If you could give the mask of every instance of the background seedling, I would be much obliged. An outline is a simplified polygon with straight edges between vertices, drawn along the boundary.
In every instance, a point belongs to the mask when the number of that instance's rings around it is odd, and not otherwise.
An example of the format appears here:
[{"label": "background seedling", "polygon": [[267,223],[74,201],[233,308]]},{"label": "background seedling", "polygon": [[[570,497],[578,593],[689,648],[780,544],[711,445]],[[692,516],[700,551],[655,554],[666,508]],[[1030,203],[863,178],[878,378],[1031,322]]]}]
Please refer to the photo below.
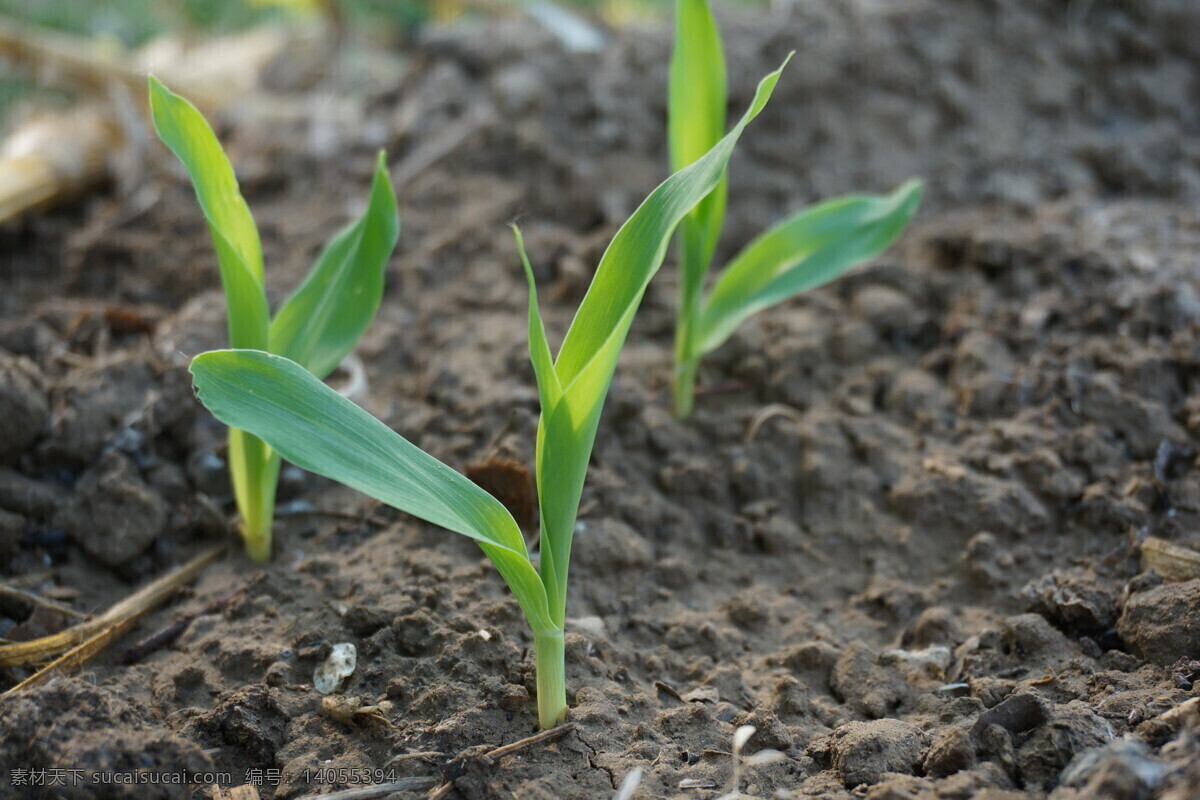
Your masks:
[{"label": "background seedling", "polygon": [[[760,310],[825,283],[885,250],[906,226],[920,203],[921,183],[911,180],[888,196],[850,195],[807,208],[760,234],[731,260],[706,296],[702,296],[705,278],[721,233],[727,202],[727,184],[724,180],[686,216],[680,226],[680,272],[673,387],[675,414],[683,419],[692,413],[697,367],[702,356],[722,345],[744,320]],[[694,162],[722,137],[725,125],[726,89],[725,67],[720,35],[706,0],[678,0],[674,49],[670,67],[668,109],[668,133],[671,170],[676,171]]]},{"label": "background seedling", "polygon": [[[325,378],[354,347],[375,314],[382,296],[384,268],[398,238],[397,206],[383,152],[379,154],[368,205],[362,216],[333,237],[321,253],[310,273],[271,320],[264,288],[263,259],[259,234],[231,166],[209,124],[192,104],[151,76],[149,80],[150,105],[157,134],[186,167],[213,238],[227,305],[229,341],[232,347],[264,350],[289,357],[320,378]],[[247,554],[256,561],[266,561],[271,554],[271,531],[280,461],[277,453],[253,435],[232,427],[229,433],[228,461]]]},{"label": "background seedling", "polygon": [[765,107],[783,66],[762,80],[750,108],[735,127],[696,162],[663,181],[620,228],[605,253],[555,359],[552,355],[537,304],[532,270],[516,232],[529,286],[529,346],[542,408],[536,443],[536,473],[541,522],[540,559],[535,567],[517,523],[500,502],[465,477],[425,453],[289,359],[256,350],[215,351],[197,356],[191,367],[200,400],[223,422],[258,436],[290,462],[343,483],[417,517],[476,540],[512,589],[534,633],[539,721],[544,729],[555,725],[567,714],[563,638],[570,550],[583,484],[602,408],[625,338],[649,281],[661,265],[672,233],[682,218],[719,183],[743,128]]}]

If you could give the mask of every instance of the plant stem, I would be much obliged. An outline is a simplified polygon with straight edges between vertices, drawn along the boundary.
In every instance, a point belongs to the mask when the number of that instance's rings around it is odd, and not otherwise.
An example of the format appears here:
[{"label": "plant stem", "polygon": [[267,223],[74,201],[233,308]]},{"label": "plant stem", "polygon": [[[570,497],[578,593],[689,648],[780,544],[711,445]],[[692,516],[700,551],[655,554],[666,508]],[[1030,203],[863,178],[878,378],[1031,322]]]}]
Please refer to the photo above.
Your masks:
[{"label": "plant stem", "polygon": [[565,676],[565,656],[563,631],[559,629],[546,632],[535,633],[535,662],[537,689],[537,700],[540,728],[545,729],[551,728],[565,719],[567,712]]},{"label": "plant stem", "polygon": [[673,388],[674,412],[676,418],[682,420],[687,418],[692,414],[694,403],[694,389],[698,365],[698,359],[676,360]]},{"label": "plant stem", "polygon": [[251,560],[261,563],[269,561],[272,551],[272,531],[277,485],[280,468],[280,457],[260,439],[243,431],[230,428],[229,445],[229,464],[235,492],[235,498],[242,521],[242,533],[246,554]]},{"label": "plant stem", "polygon": [[681,223],[680,250],[680,281],[675,336],[675,371],[673,384],[674,412],[677,419],[686,419],[693,411],[695,382],[699,359],[695,351],[696,328],[699,324],[702,288],[708,260],[704,257],[704,229],[691,215]]},{"label": "plant stem", "polygon": [[696,267],[689,260],[695,249],[685,246],[681,248],[683,259],[675,336],[675,368],[672,389],[674,404],[674,413],[677,419],[684,420],[692,414],[694,402],[694,389],[699,359],[693,355],[693,328],[697,324],[700,308],[699,297],[700,281],[695,277]]},{"label": "plant stem", "polygon": [[244,516],[242,527],[242,534],[246,556],[256,563],[264,563],[270,560],[272,554],[273,540],[271,528],[269,522],[264,527],[260,516],[251,523]]}]

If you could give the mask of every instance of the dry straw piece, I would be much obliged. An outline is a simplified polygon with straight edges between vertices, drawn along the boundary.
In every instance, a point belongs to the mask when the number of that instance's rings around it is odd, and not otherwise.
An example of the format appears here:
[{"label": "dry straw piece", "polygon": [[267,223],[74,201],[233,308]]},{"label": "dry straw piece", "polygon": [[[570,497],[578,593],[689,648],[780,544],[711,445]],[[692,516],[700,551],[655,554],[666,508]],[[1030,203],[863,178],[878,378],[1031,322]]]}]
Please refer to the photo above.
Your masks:
[{"label": "dry straw piece", "polygon": [[13,218],[28,210],[73,197],[105,179],[109,154],[121,147],[121,132],[102,107],[91,105],[64,112],[45,112],[31,118],[0,145],[0,222]]},{"label": "dry straw piece", "polygon": [[81,623],[57,634],[29,641],[0,646],[0,667],[34,665],[59,655],[54,661],[6,693],[13,693],[42,683],[54,674],[71,671],[80,667],[135,624],[138,619],[164,602],[182,586],[196,578],[201,570],[224,554],[225,546],[219,546],[205,552],[173,571],[157,579],[113,606],[98,618]]}]

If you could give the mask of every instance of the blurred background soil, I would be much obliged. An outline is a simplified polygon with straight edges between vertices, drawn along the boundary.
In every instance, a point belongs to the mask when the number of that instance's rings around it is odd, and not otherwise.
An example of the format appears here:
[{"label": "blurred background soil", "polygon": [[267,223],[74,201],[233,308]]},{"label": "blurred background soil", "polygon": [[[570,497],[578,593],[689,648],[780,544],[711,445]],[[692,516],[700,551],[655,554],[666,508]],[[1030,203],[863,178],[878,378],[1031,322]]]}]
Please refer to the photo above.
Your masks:
[{"label": "blurred background soil", "polygon": [[[606,405],[574,542],[567,662],[572,731],[491,764],[461,754],[534,733],[532,643],[516,603],[475,546],[322,480],[284,469],[276,560],[261,568],[232,553],[75,676],[0,698],[0,786],[9,797],[218,797],[210,786],[18,786],[14,769],[219,770],[251,783],[249,770],[275,770],[261,797],[290,798],[347,787],[315,776],[424,777],[454,798],[608,798],[630,770],[645,771],[636,798],[713,798],[729,790],[733,728],[756,725],[750,746],[783,750],[783,761],[746,770],[741,790],[753,797],[1182,800],[1200,795],[1200,579],[1172,580],[1142,568],[1137,546],[1149,536],[1192,549],[1200,545],[1200,273],[1200,10],[1181,0],[965,0],[955,3],[797,0],[772,7],[720,7],[735,114],[762,75],[796,50],[768,109],[749,128],[731,165],[729,218],[718,261],[785,213],[841,192],[887,190],[912,175],[926,180],[926,204],[897,248],[832,285],[754,318],[702,366],[696,417],[681,424],[669,415],[674,257],[651,284]],[[559,341],[612,233],[665,174],[665,98],[670,22],[652,7],[617,5],[573,9],[604,46],[582,50],[533,12],[415,4],[394,28],[367,2],[342,5],[335,23],[249,29],[288,42],[212,113],[263,235],[269,296],[277,303],[303,276],[323,243],[361,208],[378,149],[387,149],[403,224],[381,312],[358,350],[370,385],[365,405],[412,441],[458,469],[499,456],[531,463],[538,408],[525,334],[526,289],[507,223],[521,221],[553,341]],[[222,429],[194,401],[185,367],[193,354],[224,345],[224,310],[210,240],[190,187],[116,80],[99,94],[132,114],[117,124],[116,174],[75,201],[0,226],[0,579],[91,614],[231,534]],[[358,646],[358,667],[338,697],[384,710],[387,725],[322,709],[312,670],[341,641]],[[16,642],[60,630],[71,618],[6,594],[0,601],[0,636]],[[154,64],[168,47],[152,36],[179,21],[116,13],[107,32]],[[188,614],[199,614],[171,645],[122,664],[128,645]],[[46,75],[15,68],[6,101],[14,129]],[[229,5],[230,19],[190,20],[215,35],[287,10]],[[29,671],[0,669],[5,689]],[[105,30],[36,19],[94,36]]]}]

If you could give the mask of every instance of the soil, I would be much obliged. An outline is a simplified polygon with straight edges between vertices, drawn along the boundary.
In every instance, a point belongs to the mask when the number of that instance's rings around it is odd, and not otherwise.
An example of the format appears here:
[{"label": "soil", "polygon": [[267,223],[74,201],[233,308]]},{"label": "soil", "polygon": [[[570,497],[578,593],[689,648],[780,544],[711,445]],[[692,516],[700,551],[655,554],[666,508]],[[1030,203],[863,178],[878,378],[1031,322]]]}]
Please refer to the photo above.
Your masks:
[{"label": "soil", "polygon": [[[1200,795],[1200,650],[1200,581],[1172,583],[1139,568],[1136,544],[1147,535],[1200,546],[1200,224],[1194,210],[1200,198],[1200,11],[1185,1],[973,0],[948,3],[799,0],[766,14],[724,15],[734,109],[791,48],[799,53],[733,162],[725,256],[777,218],[816,199],[854,190],[884,191],[913,174],[926,179],[926,204],[903,242],[871,266],[751,321],[703,365],[696,417],[679,423],[668,413],[674,261],[652,283],[612,386],[583,499],[570,587],[567,665],[571,729],[496,760],[478,754],[535,733],[531,639],[516,603],[475,545],[291,468],[282,476],[277,557],[263,568],[232,554],[75,676],[0,698],[0,793],[7,797],[210,798],[211,786],[29,786],[17,770],[84,769],[85,775],[225,771],[230,786],[259,780],[262,798],[293,798],[384,778],[422,777],[450,798],[608,798],[632,769],[645,772],[636,798],[713,798],[729,790],[734,727],[757,726],[745,752],[774,747],[783,760],[743,769],[741,791],[753,797],[1182,800]],[[389,151],[404,224],[381,313],[360,347],[371,410],[429,452],[459,468],[497,458],[530,464],[538,407],[526,349],[524,281],[505,222],[520,218],[538,273],[548,325],[560,338],[609,237],[663,173],[666,28],[622,31],[603,54],[569,53],[535,27],[495,21],[430,31],[410,49],[395,77],[343,92],[336,76],[304,90],[339,111],[299,122],[247,108],[221,128],[263,235],[272,301],[297,283],[321,245],[360,205],[378,147]],[[157,152],[137,190],[99,195],[0,232],[0,552],[5,578],[93,613],[230,534],[222,430],[193,400],[185,367],[191,355],[224,343],[223,307],[207,232],[182,174]],[[357,646],[357,668],[330,706],[311,687],[315,667],[342,642]],[[17,640],[60,628],[65,620],[5,598],[0,635]],[[135,640],[208,607],[170,645],[122,663]]]}]

